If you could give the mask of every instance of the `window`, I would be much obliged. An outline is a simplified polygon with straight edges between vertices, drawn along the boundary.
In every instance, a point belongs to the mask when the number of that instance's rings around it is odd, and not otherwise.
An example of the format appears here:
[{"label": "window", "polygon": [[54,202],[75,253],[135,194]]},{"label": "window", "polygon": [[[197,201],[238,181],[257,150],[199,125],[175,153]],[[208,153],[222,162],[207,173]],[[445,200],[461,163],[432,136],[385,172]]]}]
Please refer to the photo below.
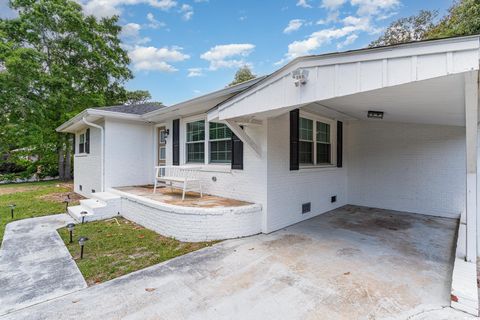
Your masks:
[{"label": "window", "polygon": [[79,153],[82,154],[80,153],[85,153],[85,133],[81,133],[83,134],[80,134],[79,141]]},{"label": "window", "polygon": [[330,125],[322,122],[316,121],[316,156],[317,164],[330,164],[331,162],[330,154],[331,154],[330,131]]},{"label": "window", "polygon": [[186,128],[186,141],[187,151],[187,162],[199,163],[203,163],[205,158],[204,155],[205,144],[204,146],[205,138],[205,121],[203,120],[187,123]]},{"label": "window", "polygon": [[332,164],[332,156],[331,152],[332,148],[331,135],[331,124],[327,123],[329,121],[318,121],[313,115],[311,119],[304,117],[300,117],[299,124],[299,163],[305,165],[319,165]]},{"label": "window", "polygon": [[224,124],[217,123],[211,122],[209,124],[210,162],[215,163],[227,163],[231,162],[231,156],[232,144],[231,140],[232,134],[231,130]]},{"label": "window", "polygon": [[313,164],[314,161],[313,156],[313,121],[309,119],[304,118],[300,118],[299,135],[299,164]]}]

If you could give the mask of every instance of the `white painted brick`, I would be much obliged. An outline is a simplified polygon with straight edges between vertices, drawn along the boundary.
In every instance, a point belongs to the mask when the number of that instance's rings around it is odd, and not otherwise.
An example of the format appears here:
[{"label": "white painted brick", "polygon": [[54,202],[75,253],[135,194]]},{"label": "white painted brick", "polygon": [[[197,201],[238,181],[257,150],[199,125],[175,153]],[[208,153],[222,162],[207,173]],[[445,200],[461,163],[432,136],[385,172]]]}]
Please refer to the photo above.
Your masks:
[{"label": "white painted brick", "polygon": [[465,207],[465,129],[460,127],[392,123],[381,121],[355,121],[350,123],[347,138],[349,162],[348,173],[348,203],[356,205],[369,206],[402,211],[458,218]]},{"label": "white painted brick", "polygon": [[[100,129],[94,128],[90,128],[90,154],[81,155],[77,154],[74,157],[74,191],[86,197],[90,196],[93,189],[98,193],[101,189],[101,149],[100,140],[101,134]],[[79,131],[76,137],[76,152],[78,153]],[[82,190],[80,190],[80,186],[82,186]]]},{"label": "white painted brick", "polygon": [[165,236],[169,236],[182,241],[188,241],[193,242],[224,239],[241,237],[256,234],[261,232],[261,216],[262,218],[261,206],[249,206],[248,210],[244,207],[220,208],[221,209],[211,208],[190,208],[180,207],[176,210],[168,205],[153,205],[145,202],[122,197],[122,205],[121,214],[126,218]]}]

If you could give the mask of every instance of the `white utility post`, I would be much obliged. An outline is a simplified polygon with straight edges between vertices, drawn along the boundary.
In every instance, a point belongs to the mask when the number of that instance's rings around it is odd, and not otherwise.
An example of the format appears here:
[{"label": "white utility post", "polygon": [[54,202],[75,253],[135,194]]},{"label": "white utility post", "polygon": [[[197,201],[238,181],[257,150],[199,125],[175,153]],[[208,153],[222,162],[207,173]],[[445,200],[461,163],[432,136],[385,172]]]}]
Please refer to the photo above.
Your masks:
[{"label": "white utility post", "polygon": [[475,263],[477,255],[477,237],[476,233],[477,225],[477,153],[478,127],[478,106],[479,102],[478,89],[478,71],[472,71],[465,74],[465,110],[466,132],[466,261]]}]

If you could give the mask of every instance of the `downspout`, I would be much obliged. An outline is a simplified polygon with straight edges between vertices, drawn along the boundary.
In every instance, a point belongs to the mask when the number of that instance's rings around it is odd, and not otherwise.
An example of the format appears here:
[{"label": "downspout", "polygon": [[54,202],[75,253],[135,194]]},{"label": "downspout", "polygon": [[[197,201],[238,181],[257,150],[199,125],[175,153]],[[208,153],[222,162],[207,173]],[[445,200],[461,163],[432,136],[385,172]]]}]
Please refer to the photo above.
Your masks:
[{"label": "downspout", "polygon": [[101,148],[101,152],[100,152],[102,160],[101,161],[101,192],[105,192],[105,169],[104,171],[105,165],[105,159],[104,136],[104,128],[101,126],[90,122],[86,120],[86,116],[85,115],[82,119],[82,121],[88,126],[89,126],[100,129],[101,135],[101,142],[100,144]]}]

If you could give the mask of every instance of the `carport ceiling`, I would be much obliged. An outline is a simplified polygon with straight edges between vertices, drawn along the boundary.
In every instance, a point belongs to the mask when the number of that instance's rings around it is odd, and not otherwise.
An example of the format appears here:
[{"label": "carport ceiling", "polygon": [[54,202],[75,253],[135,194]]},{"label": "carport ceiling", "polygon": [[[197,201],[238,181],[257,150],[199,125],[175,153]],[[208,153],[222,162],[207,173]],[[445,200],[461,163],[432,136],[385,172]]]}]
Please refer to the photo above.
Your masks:
[{"label": "carport ceiling", "polygon": [[367,120],[367,110],[384,111],[384,121],[461,126],[465,126],[464,87],[464,74],[458,74],[422,81],[414,82],[402,85],[380,89],[362,93],[320,101],[305,108],[315,111],[316,107],[324,107],[335,110],[360,120]]}]

